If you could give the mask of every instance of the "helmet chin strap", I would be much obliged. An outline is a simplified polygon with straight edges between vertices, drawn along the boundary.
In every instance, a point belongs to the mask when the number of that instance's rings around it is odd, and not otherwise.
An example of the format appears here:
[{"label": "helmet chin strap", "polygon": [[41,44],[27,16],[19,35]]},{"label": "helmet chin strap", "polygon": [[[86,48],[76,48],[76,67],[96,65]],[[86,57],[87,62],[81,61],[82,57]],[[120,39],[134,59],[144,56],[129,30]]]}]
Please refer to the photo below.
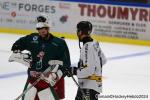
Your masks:
[{"label": "helmet chin strap", "polygon": [[79,49],[81,49],[80,41],[81,42],[79,39]]},{"label": "helmet chin strap", "polygon": [[[78,37],[79,49],[81,49],[81,44],[80,46],[81,39],[80,41],[79,35]],[[80,34],[81,35],[82,34],[80,29],[80,32],[78,29],[77,31],[77,35]]]}]

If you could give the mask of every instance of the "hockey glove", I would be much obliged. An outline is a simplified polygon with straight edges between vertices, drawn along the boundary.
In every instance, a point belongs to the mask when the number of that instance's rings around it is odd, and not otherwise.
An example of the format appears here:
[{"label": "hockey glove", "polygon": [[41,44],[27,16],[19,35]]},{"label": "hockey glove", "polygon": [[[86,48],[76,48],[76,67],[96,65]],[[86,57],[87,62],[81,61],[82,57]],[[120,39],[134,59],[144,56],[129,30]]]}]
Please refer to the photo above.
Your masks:
[{"label": "hockey glove", "polygon": [[61,70],[59,70],[55,73],[50,73],[47,78],[47,74],[46,77],[43,73],[44,77],[43,75],[44,78],[43,78],[46,82],[51,84],[51,86],[54,86],[59,79],[60,81],[60,77],[61,78],[63,74]]},{"label": "hockey glove", "polygon": [[62,65],[62,61],[54,60],[52,60],[48,62],[50,66],[49,65],[49,70],[45,71],[44,70],[43,76],[45,81],[51,84],[51,86],[54,86],[57,81],[63,76],[63,74],[61,70],[58,68]]},{"label": "hockey glove", "polygon": [[9,58],[9,62],[17,62],[29,67],[30,67],[30,66],[31,60],[32,62],[31,55],[28,53],[23,53],[17,52],[13,52]]},{"label": "hockey glove", "polygon": [[69,77],[72,77],[73,75],[77,75],[77,67],[68,67],[70,68],[65,68],[64,70],[65,74]]}]

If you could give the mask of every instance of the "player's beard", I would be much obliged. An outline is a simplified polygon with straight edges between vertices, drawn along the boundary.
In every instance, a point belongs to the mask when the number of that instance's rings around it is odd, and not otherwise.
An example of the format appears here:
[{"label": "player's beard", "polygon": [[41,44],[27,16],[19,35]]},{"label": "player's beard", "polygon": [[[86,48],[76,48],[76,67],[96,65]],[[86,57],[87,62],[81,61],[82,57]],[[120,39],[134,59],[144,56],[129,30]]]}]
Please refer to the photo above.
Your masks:
[{"label": "player's beard", "polygon": [[44,34],[41,35],[41,36],[43,39],[47,39],[48,35],[48,33]]},{"label": "player's beard", "polygon": [[40,34],[41,38],[45,40],[47,40],[49,36],[49,32],[48,31],[44,34]]}]

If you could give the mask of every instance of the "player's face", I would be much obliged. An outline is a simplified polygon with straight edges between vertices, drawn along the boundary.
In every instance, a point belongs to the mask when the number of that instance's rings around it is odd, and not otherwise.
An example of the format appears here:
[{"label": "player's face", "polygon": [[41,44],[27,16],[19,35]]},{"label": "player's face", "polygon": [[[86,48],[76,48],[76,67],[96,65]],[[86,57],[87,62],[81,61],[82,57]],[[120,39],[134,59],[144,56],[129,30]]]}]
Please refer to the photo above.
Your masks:
[{"label": "player's face", "polygon": [[77,31],[77,35],[79,40],[81,41],[83,39],[84,33],[83,35],[82,31]]},{"label": "player's face", "polygon": [[40,28],[42,29],[38,29],[39,34],[42,38],[46,38],[47,37],[49,32],[49,28]]}]

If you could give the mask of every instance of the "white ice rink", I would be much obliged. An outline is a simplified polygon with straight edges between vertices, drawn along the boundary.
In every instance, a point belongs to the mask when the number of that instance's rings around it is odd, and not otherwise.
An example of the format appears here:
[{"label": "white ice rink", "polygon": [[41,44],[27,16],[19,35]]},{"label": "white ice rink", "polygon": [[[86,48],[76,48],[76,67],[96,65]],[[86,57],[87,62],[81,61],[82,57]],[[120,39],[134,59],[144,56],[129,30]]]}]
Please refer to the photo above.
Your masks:
[{"label": "white ice rink", "polygon": [[[99,100],[150,100],[150,47],[142,46],[127,45],[119,44],[104,43],[100,43],[100,45],[108,60],[107,64],[103,67],[103,93],[99,98]],[[9,64],[8,59],[11,53],[10,49],[11,49],[12,44],[22,35],[20,35],[0,34],[0,100],[14,100],[22,91],[27,77],[26,72],[27,68],[24,66],[20,64],[16,63],[10,63]],[[74,40],[66,40],[67,43],[69,47],[71,59],[72,64],[78,63],[79,55],[78,41]],[[65,100],[74,100],[76,93],[77,88],[71,78],[65,78],[66,80],[66,85],[65,83],[66,91],[66,96]],[[123,96],[127,96],[128,95],[142,97],[143,94],[145,98],[119,98],[119,97]],[[110,96],[109,98],[105,98],[101,96]],[[114,95],[118,96],[118,98],[113,97]]]}]

